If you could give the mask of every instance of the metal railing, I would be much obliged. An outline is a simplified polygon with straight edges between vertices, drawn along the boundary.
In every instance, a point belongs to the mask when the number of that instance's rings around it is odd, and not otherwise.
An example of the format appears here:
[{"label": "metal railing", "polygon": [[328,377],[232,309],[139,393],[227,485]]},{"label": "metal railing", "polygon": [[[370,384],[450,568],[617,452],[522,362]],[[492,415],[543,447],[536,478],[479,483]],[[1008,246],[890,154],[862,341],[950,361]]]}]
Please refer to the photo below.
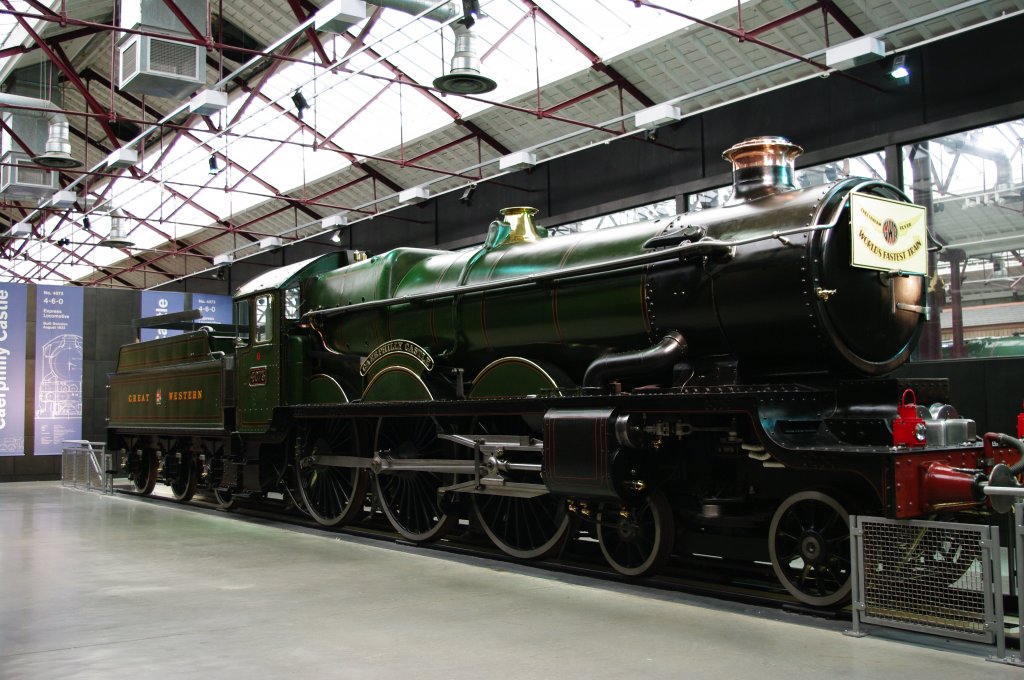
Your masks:
[{"label": "metal railing", "polygon": [[113,482],[116,472],[114,468],[113,453],[107,451],[105,443],[82,440],[64,440],[62,451],[62,485],[91,490],[98,490],[106,494],[113,494]]},{"label": "metal railing", "polygon": [[862,635],[861,624],[865,623],[994,644],[999,660],[1005,657],[1001,554],[998,527],[983,525],[853,516],[851,520],[851,547],[853,570],[852,635]]}]

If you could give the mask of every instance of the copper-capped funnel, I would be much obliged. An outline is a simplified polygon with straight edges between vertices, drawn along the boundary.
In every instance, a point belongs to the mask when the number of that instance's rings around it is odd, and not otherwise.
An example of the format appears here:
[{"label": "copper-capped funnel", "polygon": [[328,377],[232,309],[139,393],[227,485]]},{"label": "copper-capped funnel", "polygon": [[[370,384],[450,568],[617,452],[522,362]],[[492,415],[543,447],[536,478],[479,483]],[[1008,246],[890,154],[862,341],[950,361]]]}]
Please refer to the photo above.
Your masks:
[{"label": "copper-capped funnel", "polygon": [[787,138],[776,136],[762,136],[743,140],[723,152],[723,158],[733,164],[733,201],[747,200],[794,189],[795,185],[794,159],[803,152],[802,147],[791,143]]},{"label": "copper-capped funnel", "polygon": [[510,232],[504,243],[532,242],[541,240],[532,218],[539,211],[534,207],[508,207],[500,210],[504,221],[510,226]]}]

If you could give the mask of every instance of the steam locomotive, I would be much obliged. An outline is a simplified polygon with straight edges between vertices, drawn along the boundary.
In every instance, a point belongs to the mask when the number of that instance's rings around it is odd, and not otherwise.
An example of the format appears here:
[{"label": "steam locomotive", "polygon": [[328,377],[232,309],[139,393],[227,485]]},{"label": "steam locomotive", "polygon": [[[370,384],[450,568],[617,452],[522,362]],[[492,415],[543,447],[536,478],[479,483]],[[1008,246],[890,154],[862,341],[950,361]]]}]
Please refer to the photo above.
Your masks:
[{"label": "steam locomotive", "polygon": [[906,381],[885,377],[909,358],[924,321],[928,246],[925,213],[888,183],[854,177],[811,188],[795,188],[793,164],[801,149],[780,137],[741,141],[723,155],[733,163],[734,196],[724,207],[595,232],[548,238],[528,207],[504,209],[478,249],[452,252],[403,247],[371,258],[358,251],[338,251],[268,272],[238,289],[234,328],[209,328],[123,347],[109,389],[109,442],[141,495],[163,481],[182,502],[204,487],[224,505],[274,492],[287,494],[318,523],[335,527],[380,512],[400,536],[415,542],[437,541],[459,524],[484,535],[506,554],[524,559],[554,556],[573,538],[595,539],[612,569],[633,578],[654,574],[674,553],[770,562],[780,582],[797,600],[819,607],[840,603],[850,594],[849,514],[861,513],[903,518],[986,508],[985,485],[1014,483],[1023,466],[1019,441],[1006,435],[977,436],[975,424],[948,405],[946,381]]}]

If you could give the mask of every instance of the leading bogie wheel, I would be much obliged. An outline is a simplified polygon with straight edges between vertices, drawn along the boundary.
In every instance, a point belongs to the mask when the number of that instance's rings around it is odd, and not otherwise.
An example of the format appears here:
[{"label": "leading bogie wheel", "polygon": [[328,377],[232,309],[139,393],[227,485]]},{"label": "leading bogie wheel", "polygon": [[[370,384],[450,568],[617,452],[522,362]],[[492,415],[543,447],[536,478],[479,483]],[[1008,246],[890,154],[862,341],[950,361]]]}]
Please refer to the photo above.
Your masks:
[{"label": "leading bogie wheel", "polygon": [[[442,538],[456,525],[458,518],[442,509],[438,489],[451,483],[452,476],[432,472],[407,470],[395,471],[383,470],[373,475],[375,496],[382,510],[396,532],[413,542],[430,542]],[[432,417],[409,417],[405,418],[381,418],[378,422],[374,448],[382,455],[394,459],[427,458],[451,458],[450,450],[437,439],[438,422]]]},{"label": "leading bogie wheel", "polygon": [[789,496],[779,507],[773,517],[769,532],[769,550],[773,568],[782,585],[799,601],[810,606],[829,607],[845,602],[851,591],[851,571],[849,513],[835,498],[819,491],[803,491]]},{"label": "leading bogie wheel", "polygon": [[597,516],[597,536],[601,550],[610,566],[619,573],[631,577],[644,577],[654,574],[666,563],[672,552],[674,543],[675,525],[673,512],[666,496],[660,491],[653,491],[641,506],[623,506],[616,504],[605,504]]},{"label": "leading bogie wheel", "polygon": [[315,521],[324,526],[343,526],[351,522],[363,510],[368,484],[368,475],[365,469],[322,465],[317,462],[318,456],[332,455],[358,456],[358,446],[353,424],[347,419],[336,418],[309,428],[296,446],[295,469],[297,485],[304,508]]}]

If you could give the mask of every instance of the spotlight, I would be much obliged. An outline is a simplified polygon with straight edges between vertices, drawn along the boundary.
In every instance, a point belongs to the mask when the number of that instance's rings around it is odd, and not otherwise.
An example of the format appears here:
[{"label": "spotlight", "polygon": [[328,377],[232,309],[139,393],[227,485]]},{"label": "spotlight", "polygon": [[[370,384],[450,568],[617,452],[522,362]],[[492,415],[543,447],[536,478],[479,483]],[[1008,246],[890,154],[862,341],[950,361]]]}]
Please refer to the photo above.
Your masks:
[{"label": "spotlight", "polygon": [[304,97],[300,90],[296,90],[291,97],[293,103],[297,111],[297,116],[301,121],[303,117],[303,111],[309,107],[307,100]]},{"label": "spotlight", "polygon": [[472,199],[476,189],[476,184],[469,184],[464,190],[459,198],[459,202],[469,206],[471,205]]},{"label": "spotlight", "polygon": [[83,218],[82,223],[85,230],[91,232],[91,223],[90,218],[86,215],[87,216],[83,216]]},{"label": "spotlight", "polygon": [[340,244],[342,240],[342,230],[337,230],[331,235],[330,239],[333,243]]},{"label": "spotlight", "polygon": [[72,243],[71,242],[69,238],[61,238],[55,243],[60,247],[64,247],[68,246]]},{"label": "spotlight", "polygon": [[211,155],[209,158],[209,175],[216,175],[219,171],[218,163],[215,155]]},{"label": "spotlight", "polygon": [[911,73],[907,64],[907,60],[905,55],[899,55],[894,57],[891,69],[889,74],[893,79],[900,80],[909,79]]},{"label": "spotlight", "polygon": [[477,19],[481,14],[480,5],[478,0],[462,0],[463,10],[463,18],[459,21],[467,28],[473,27]]}]

